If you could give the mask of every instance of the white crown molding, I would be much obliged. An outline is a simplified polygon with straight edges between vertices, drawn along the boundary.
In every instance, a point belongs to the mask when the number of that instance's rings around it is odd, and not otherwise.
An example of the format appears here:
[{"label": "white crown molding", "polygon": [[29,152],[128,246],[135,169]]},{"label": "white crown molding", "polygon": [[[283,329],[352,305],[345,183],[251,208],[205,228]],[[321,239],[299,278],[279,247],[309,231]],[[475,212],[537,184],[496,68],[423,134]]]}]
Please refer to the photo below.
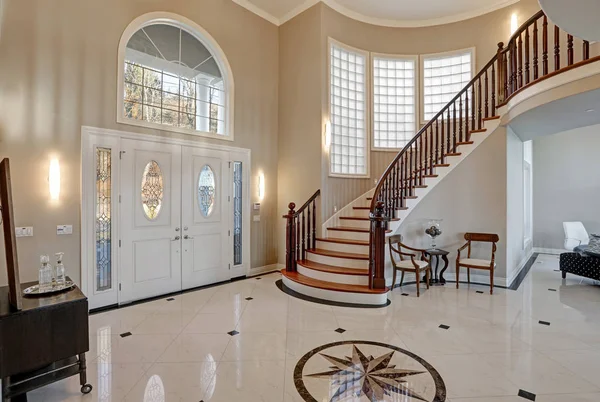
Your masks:
[{"label": "white crown molding", "polygon": [[243,7],[259,16],[277,26],[282,25],[279,19],[271,14],[247,0],[231,0],[235,3]]},{"label": "white crown molding", "polygon": [[280,18],[278,18],[252,3],[248,0],[233,0],[234,2],[274,24],[279,26],[292,19],[317,3],[322,2],[341,14],[358,21],[374,25],[398,28],[413,28],[426,27],[454,23],[480,16],[492,12],[519,2],[521,0],[506,0],[494,5],[480,9],[450,16],[438,18],[422,20],[403,20],[385,19],[367,16],[352,10],[342,5],[336,0],[307,0],[303,3],[290,11]]}]

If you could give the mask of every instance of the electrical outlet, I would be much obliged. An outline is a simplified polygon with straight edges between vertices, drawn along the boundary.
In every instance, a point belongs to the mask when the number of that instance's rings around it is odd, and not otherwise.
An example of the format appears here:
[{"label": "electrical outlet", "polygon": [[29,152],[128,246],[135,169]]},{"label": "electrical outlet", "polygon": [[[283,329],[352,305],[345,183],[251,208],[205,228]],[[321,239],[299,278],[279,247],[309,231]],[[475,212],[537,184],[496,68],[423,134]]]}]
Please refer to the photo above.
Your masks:
[{"label": "electrical outlet", "polygon": [[253,217],[253,221],[255,222],[259,222],[260,220],[260,215],[254,215]]},{"label": "electrical outlet", "polygon": [[15,233],[16,237],[32,237],[33,235],[33,227],[16,227],[15,229]]},{"label": "electrical outlet", "polygon": [[337,206],[334,206],[333,209],[334,209],[334,213],[336,213],[338,209],[337,210]]},{"label": "electrical outlet", "polygon": [[71,235],[73,232],[73,226],[71,225],[58,225],[57,228],[57,235]]}]

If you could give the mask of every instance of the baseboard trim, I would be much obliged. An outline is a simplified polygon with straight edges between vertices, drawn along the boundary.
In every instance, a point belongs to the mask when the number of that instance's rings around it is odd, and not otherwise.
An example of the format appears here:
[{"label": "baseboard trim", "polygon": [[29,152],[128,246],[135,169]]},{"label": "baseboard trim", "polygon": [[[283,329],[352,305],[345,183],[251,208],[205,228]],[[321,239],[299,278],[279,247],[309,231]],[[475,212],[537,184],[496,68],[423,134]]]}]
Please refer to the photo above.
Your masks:
[{"label": "baseboard trim", "polygon": [[253,277],[270,273],[274,272],[278,272],[285,267],[283,264],[275,263],[276,264],[272,264],[259,267],[252,268],[248,271],[247,276],[248,277]]},{"label": "baseboard trim", "polygon": [[568,250],[564,249],[560,249],[544,248],[534,247],[533,250],[535,253],[542,254],[559,255],[563,253],[569,252]]}]

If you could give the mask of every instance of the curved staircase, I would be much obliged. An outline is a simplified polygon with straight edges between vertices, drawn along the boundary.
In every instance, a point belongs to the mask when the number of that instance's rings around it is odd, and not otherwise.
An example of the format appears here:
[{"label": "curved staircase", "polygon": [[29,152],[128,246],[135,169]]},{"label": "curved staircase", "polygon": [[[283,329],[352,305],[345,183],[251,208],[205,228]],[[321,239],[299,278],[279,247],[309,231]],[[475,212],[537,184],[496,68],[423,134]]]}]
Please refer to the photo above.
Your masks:
[{"label": "curved staircase", "polygon": [[506,112],[508,101],[522,90],[546,78],[581,65],[600,60],[600,55],[590,59],[589,42],[583,41],[582,61],[574,63],[574,38],[567,34],[567,66],[560,67],[560,28],[554,27],[554,71],[549,72],[548,41],[548,19],[541,10],[516,31],[505,48],[500,42],[497,54],[433,119],[428,122],[398,154],[380,178],[376,187],[344,207],[322,225],[321,238],[316,236],[316,198],[320,195],[319,190],[296,212],[293,202],[287,215],[286,250],[286,269],[281,271],[284,285],[301,294],[323,300],[372,306],[386,305],[389,288],[386,284],[386,236],[397,233],[401,224],[423,198],[490,135],[500,124],[500,119]]}]

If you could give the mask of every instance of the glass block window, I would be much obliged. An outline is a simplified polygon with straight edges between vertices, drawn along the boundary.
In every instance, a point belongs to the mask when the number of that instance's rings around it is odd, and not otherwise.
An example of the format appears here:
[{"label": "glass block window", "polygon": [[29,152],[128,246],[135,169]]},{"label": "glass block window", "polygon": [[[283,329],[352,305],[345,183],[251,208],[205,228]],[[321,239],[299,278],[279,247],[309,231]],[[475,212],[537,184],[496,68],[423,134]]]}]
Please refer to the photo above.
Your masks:
[{"label": "glass block window", "polygon": [[137,31],[128,41],[125,52],[123,83],[124,92],[123,111],[125,119],[175,127],[180,129],[226,135],[226,97],[224,81],[219,65],[208,48],[192,34],[181,28],[167,24],[158,23],[147,26]]},{"label": "glass block window", "polygon": [[466,86],[472,78],[472,68],[473,50],[466,50],[451,54],[423,56],[423,116],[424,120],[430,120]]},{"label": "glass block window", "polygon": [[330,49],[330,113],[331,133],[330,156],[330,173],[338,175],[350,175],[363,176],[367,175],[367,113],[366,102],[367,80],[367,54],[362,52],[347,49],[331,42]]},{"label": "glass block window", "polygon": [[234,236],[233,242],[234,248],[234,265],[239,265],[243,263],[242,256],[242,217],[243,219],[242,210],[243,212],[242,203],[243,175],[243,170],[242,162],[237,162],[233,162],[233,196],[234,218],[233,232]]},{"label": "glass block window", "polygon": [[111,149],[103,148],[96,148],[96,201],[95,210],[96,222],[95,226],[96,242],[96,291],[104,291],[112,288],[112,265],[111,242],[112,238],[111,223],[111,211],[112,213],[111,194],[112,189],[111,180],[112,176],[111,171]]},{"label": "glass block window", "polygon": [[373,61],[373,147],[378,148],[402,148],[416,134],[416,81],[415,77],[416,65],[416,58],[384,57],[374,56]]}]

